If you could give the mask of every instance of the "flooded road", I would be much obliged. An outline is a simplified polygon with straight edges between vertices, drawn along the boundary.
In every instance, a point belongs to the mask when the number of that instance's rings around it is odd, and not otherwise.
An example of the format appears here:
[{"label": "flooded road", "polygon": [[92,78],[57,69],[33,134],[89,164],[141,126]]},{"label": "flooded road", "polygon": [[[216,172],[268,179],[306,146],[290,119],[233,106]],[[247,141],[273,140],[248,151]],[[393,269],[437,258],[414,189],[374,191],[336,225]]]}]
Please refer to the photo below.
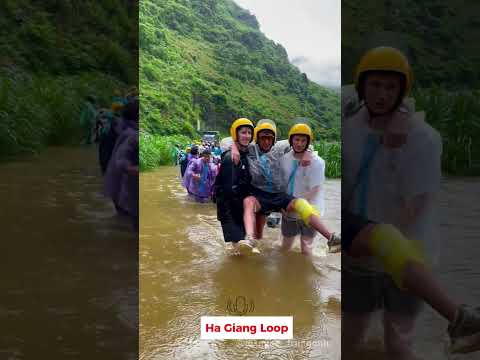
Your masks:
[{"label": "flooded road", "polygon": [[[340,359],[340,279],[340,254],[326,255],[326,242],[318,237],[315,241],[313,264],[300,254],[298,240],[292,252],[285,254],[279,252],[280,228],[265,230],[262,256],[252,258],[233,257],[226,254],[220,224],[216,218],[216,208],[214,204],[197,204],[190,201],[180,184],[178,176],[179,170],[173,167],[163,167],[156,171],[141,174],[140,187],[140,359],[291,359]],[[227,304],[236,302],[239,298],[254,304],[254,310],[247,315],[262,316],[294,316],[294,339],[290,341],[200,340],[200,316],[229,316]],[[335,231],[340,231],[340,180],[329,180],[326,184],[326,224]]]},{"label": "flooded road", "polygon": [[[0,165],[0,185],[2,242],[0,321],[2,325],[0,340],[0,359],[60,358],[67,359],[137,359],[137,284],[140,276],[140,359],[340,359],[340,255],[326,255],[324,240],[316,239],[312,264],[299,253],[298,241],[291,253],[279,253],[279,229],[266,228],[263,255],[256,258],[231,257],[226,254],[214,204],[192,204],[178,180],[178,168],[166,167],[141,175],[141,224],[140,247],[128,221],[117,216],[111,203],[102,196],[102,181],[93,148],[51,148],[35,158]],[[479,268],[480,249],[478,238],[480,207],[477,200],[480,190],[477,178],[449,178],[442,185],[440,220],[441,224],[441,259],[434,271],[445,288],[461,303],[478,305],[480,301]],[[200,341],[200,316],[229,316],[228,304],[235,303],[239,298],[254,304],[249,315],[294,315],[294,340],[288,341]],[[415,347],[421,359],[447,359],[444,349],[447,323],[426,306],[417,323]],[[334,180],[326,183],[326,223],[336,231],[340,230],[340,181]],[[371,359],[385,359],[378,320],[361,355]],[[477,353],[450,358],[472,360],[480,358]],[[140,274],[138,270],[138,253],[140,257]]]},{"label": "flooded road", "polygon": [[0,205],[1,246],[0,319],[0,359],[136,359],[138,355],[137,335],[138,277],[138,250],[137,235],[132,233],[130,223],[117,216],[111,203],[102,195],[103,183],[98,164],[96,148],[92,146],[88,148],[51,148],[34,157],[15,162],[0,164]]},{"label": "flooded road", "polygon": [[[480,255],[479,232],[480,206],[478,200],[480,193],[480,178],[445,178],[442,184],[439,205],[439,219],[440,227],[439,236],[440,254],[439,263],[431,269],[443,287],[448,293],[452,299],[460,304],[467,304],[480,307]],[[416,325],[413,345],[419,359],[441,359],[480,360],[480,352],[463,355],[448,355],[446,351],[448,322],[426,305],[425,305]],[[374,360],[386,359],[387,355],[383,349],[381,319],[380,315],[376,314],[366,345],[355,358],[366,358]]]},{"label": "flooded road", "polygon": [[[480,229],[479,221],[480,217],[480,178],[448,178],[443,182],[440,206],[440,234],[441,245],[439,265],[434,270],[440,282],[453,299],[459,303],[468,304],[474,306],[480,306]],[[447,359],[444,349],[441,345],[446,337],[447,322],[427,307],[419,320],[418,327],[418,353],[424,359]],[[480,351],[472,354],[451,356],[450,359],[473,360],[480,360]]]}]

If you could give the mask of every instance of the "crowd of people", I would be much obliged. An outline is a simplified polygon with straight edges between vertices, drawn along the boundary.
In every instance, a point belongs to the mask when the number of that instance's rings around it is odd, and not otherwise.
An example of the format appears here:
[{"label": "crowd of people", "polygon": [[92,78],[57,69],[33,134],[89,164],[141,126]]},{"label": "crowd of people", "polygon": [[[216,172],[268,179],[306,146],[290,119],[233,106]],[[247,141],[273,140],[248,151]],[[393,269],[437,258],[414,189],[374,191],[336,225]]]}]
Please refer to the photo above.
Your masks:
[{"label": "crowd of people", "polygon": [[207,202],[211,200],[217,203],[218,219],[221,223],[225,242],[233,254],[241,254],[260,253],[258,242],[262,237],[266,218],[273,213],[282,213],[281,230],[283,237],[282,249],[287,250],[291,248],[296,235],[301,235],[301,249],[303,254],[311,256],[313,240],[317,232],[325,238],[332,249],[340,244],[340,236],[330,231],[319,217],[324,215],[324,195],[325,161],[315,153],[311,144],[314,134],[308,124],[295,124],[291,129],[286,140],[277,141],[277,131],[275,123],[268,119],[259,120],[256,127],[249,119],[241,118],[234,121],[230,129],[230,137],[224,139],[218,144],[204,143],[200,145],[188,146],[179,161],[182,183],[191,197],[198,202]]},{"label": "crowd of people", "polygon": [[181,150],[179,145],[177,145],[178,155],[176,156],[177,162],[180,166],[180,174],[182,178],[182,183],[189,195],[196,201],[202,203],[210,201],[212,197],[213,186],[219,169],[221,151],[216,143],[203,142],[199,144],[192,144],[186,147],[185,151]]},{"label": "crowd of people", "polygon": [[[288,251],[299,234],[302,253],[311,257],[313,240],[318,232],[325,239],[330,249],[342,251],[342,291],[345,299],[342,303],[343,330],[351,342],[343,349],[347,358],[362,342],[373,312],[380,310],[384,312],[385,343],[387,352],[397,359],[415,359],[412,347],[414,324],[423,302],[428,304],[448,321],[452,352],[471,352],[480,349],[480,308],[458,304],[439,284],[430,267],[433,253],[435,199],[440,188],[442,143],[439,134],[424,121],[425,114],[415,111],[414,99],[408,97],[413,81],[412,69],[405,55],[396,48],[379,47],[367,51],[359,61],[353,87],[342,89],[342,162],[342,236],[331,231],[322,220],[325,210],[325,161],[314,152],[312,145],[315,136],[307,123],[298,123],[291,126],[287,139],[279,140],[276,125],[272,120],[262,119],[255,125],[247,118],[236,119],[230,126],[230,137],[217,143],[203,142],[191,144],[184,149],[176,147],[174,157],[187,193],[197,202],[215,201],[225,243],[233,254],[253,255],[261,253],[263,232],[267,217],[273,213],[281,213],[282,250]],[[123,97],[115,96],[111,109],[96,110],[95,97],[88,96],[80,117],[85,144],[98,143],[100,168],[105,178],[105,194],[111,198],[118,213],[129,217],[138,232],[138,185],[139,173],[138,142],[139,100],[135,90]]]},{"label": "crowd of people", "polygon": [[440,135],[424,119],[426,114],[415,110],[415,101],[408,96],[412,87],[413,73],[406,56],[396,48],[383,46],[371,49],[360,59],[355,75],[355,85],[342,89],[342,237],[331,232],[322,221],[324,209],[324,180],[325,162],[312,151],[313,133],[307,124],[294,124],[286,140],[278,141],[275,123],[267,118],[255,124],[247,118],[236,119],[230,127],[230,138],[222,140],[220,164],[211,161],[211,149],[187,148],[187,166],[182,179],[188,191],[198,200],[205,201],[212,197],[216,204],[225,242],[234,254],[259,254],[266,217],[273,212],[282,212],[282,249],[289,250],[296,236],[300,235],[302,253],[310,255],[314,236],[318,231],[332,248],[340,246],[342,253],[342,291],[345,299],[342,303],[342,330],[349,343],[342,348],[347,358],[356,358],[355,351],[362,344],[373,313],[380,310],[384,315],[384,340],[387,353],[395,359],[416,359],[412,346],[414,325],[423,302],[428,304],[449,322],[450,352],[466,353],[480,350],[480,308],[460,304],[440,286],[430,266],[435,260],[435,207],[441,179],[441,161],[442,145]]},{"label": "crowd of people", "polygon": [[138,190],[139,180],[139,105],[138,92],[136,88],[132,88],[123,96],[117,91],[112,100],[111,107],[97,109],[95,97],[91,95],[87,96],[80,118],[80,123],[83,129],[83,136],[82,143],[87,145],[95,143],[98,145],[98,158],[101,172],[104,177],[104,195],[111,199],[118,214],[130,219],[134,230],[138,232],[139,222]]}]

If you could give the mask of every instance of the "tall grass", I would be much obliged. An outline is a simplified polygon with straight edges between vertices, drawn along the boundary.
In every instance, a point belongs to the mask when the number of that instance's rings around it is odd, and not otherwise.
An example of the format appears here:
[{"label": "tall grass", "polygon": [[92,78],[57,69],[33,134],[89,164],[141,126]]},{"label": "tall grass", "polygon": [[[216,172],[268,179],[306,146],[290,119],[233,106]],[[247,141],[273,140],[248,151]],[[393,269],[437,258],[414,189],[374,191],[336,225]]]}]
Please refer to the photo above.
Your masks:
[{"label": "tall grass", "polygon": [[140,171],[150,170],[163,165],[173,165],[175,162],[175,154],[174,156],[175,145],[180,144],[183,148],[192,141],[188,137],[180,135],[167,136],[153,135],[144,131],[140,131],[140,145],[139,149],[140,167]]},{"label": "tall grass", "polygon": [[[150,170],[163,165],[173,165],[175,161],[174,152],[174,148],[176,144],[180,144],[183,148],[192,142],[191,138],[181,135],[167,136],[153,135],[145,131],[140,131],[140,171]],[[337,178],[341,177],[341,149],[340,142],[329,142],[319,141],[314,143],[314,148],[318,153],[318,155],[324,159],[326,163],[326,176],[330,178]]]},{"label": "tall grass", "polygon": [[319,141],[314,143],[314,148],[318,153],[321,158],[325,160],[326,173],[325,175],[329,178],[337,178],[341,177],[341,146],[340,142],[333,142]]},{"label": "tall grass", "polygon": [[111,101],[111,97],[115,89],[121,89],[126,86],[106,75],[95,73],[89,73],[73,76],[54,77],[36,74],[30,74],[9,69],[0,69],[2,73],[0,80],[0,158],[8,158],[21,153],[30,153],[35,152],[48,145],[63,145],[79,143],[81,132],[79,120],[80,110],[87,94],[96,96],[100,105],[107,106]]},{"label": "tall grass", "polygon": [[480,175],[480,91],[468,91],[451,92],[437,87],[428,89],[418,89],[414,95],[417,109],[426,111],[426,121],[441,133],[442,137],[443,147],[442,167],[445,172],[454,175]]}]

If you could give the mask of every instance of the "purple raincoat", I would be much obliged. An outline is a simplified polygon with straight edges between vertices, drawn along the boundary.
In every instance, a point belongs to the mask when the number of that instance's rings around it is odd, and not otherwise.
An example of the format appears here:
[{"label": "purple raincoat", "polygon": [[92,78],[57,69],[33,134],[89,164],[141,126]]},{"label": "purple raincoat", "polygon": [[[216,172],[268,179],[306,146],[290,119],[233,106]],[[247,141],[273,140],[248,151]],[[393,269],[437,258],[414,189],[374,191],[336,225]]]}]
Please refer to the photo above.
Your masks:
[{"label": "purple raincoat", "polygon": [[134,122],[124,120],[123,130],[117,139],[105,176],[104,191],[106,196],[111,198],[117,209],[132,216],[138,216],[138,176],[132,176],[127,173],[127,166],[138,165],[138,124]]},{"label": "purple raincoat", "polygon": [[[189,164],[185,173],[184,180],[184,185],[188,192],[190,194],[194,196],[196,201],[201,202],[208,201],[211,195],[212,189],[217,173],[217,167],[211,162],[206,163],[201,157],[197,159],[192,159]],[[202,177],[198,180],[192,175],[198,174]]]}]

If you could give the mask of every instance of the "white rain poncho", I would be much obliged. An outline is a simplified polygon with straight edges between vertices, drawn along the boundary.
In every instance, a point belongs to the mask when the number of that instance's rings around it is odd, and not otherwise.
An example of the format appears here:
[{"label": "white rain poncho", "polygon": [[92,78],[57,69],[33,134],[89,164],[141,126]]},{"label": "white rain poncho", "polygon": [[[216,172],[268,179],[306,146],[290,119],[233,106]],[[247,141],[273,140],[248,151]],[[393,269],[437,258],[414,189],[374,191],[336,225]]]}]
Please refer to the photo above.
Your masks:
[{"label": "white rain poncho", "polygon": [[[393,224],[409,238],[420,242],[431,264],[436,264],[439,253],[439,237],[437,231],[437,220],[435,196],[439,192],[441,181],[441,159],[442,145],[439,133],[425,122],[423,113],[415,111],[415,102],[411,99],[402,104],[403,111],[407,112],[412,125],[408,133],[407,143],[400,148],[390,149],[379,144],[379,134],[368,126],[369,113],[363,105],[353,116],[345,118],[342,124],[342,159],[343,163],[342,176],[342,196],[347,203],[348,209],[354,213],[364,216],[375,222]],[[416,219],[406,225],[404,218],[406,210],[404,206],[406,201],[422,194],[431,194],[432,196]],[[343,261],[346,266],[354,264],[372,270],[381,270],[380,265],[373,260],[362,259],[358,260],[345,256]],[[368,165],[363,165],[368,157]],[[372,156],[365,155],[370,151]],[[359,170],[366,167],[366,171]]]},{"label": "white rain poncho", "polygon": [[[281,158],[281,162],[283,181],[286,186],[286,193],[293,196],[306,199],[306,195],[311,192],[314,187],[319,187],[318,191],[313,197],[309,199],[310,204],[314,206],[317,209],[322,217],[325,212],[325,193],[324,189],[325,173],[325,162],[322,158],[315,154],[313,155],[310,166],[301,166],[298,160],[294,157],[295,153],[291,150]],[[288,217],[299,219],[297,214],[291,213]]]},{"label": "white rain poncho", "polygon": [[[250,173],[252,177],[252,186],[271,193],[285,192],[286,188],[286,185],[282,176],[280,160],[283,156],[290,148],[289,140],[283,140],[276,142],[268,153],[262,153],[257,144],[249,143],[247,159],[248,159]],[[231,137],[228,137],[221,140],[220,146],[223,152],[230,149],[233,142]]]},{"label": "white rain poncho", "polygon": [[261,190],[271,193],[276,193],[285,192],[286,186],[282,174],[281,163],[281,159],[290,147],[288,140],[283,140],[275,143],[274,145],[268,153],[262,153],[258,145],[254,144],[249,144],[249,152],[247,156],[250,171],[252,178],[252,186]]}]

